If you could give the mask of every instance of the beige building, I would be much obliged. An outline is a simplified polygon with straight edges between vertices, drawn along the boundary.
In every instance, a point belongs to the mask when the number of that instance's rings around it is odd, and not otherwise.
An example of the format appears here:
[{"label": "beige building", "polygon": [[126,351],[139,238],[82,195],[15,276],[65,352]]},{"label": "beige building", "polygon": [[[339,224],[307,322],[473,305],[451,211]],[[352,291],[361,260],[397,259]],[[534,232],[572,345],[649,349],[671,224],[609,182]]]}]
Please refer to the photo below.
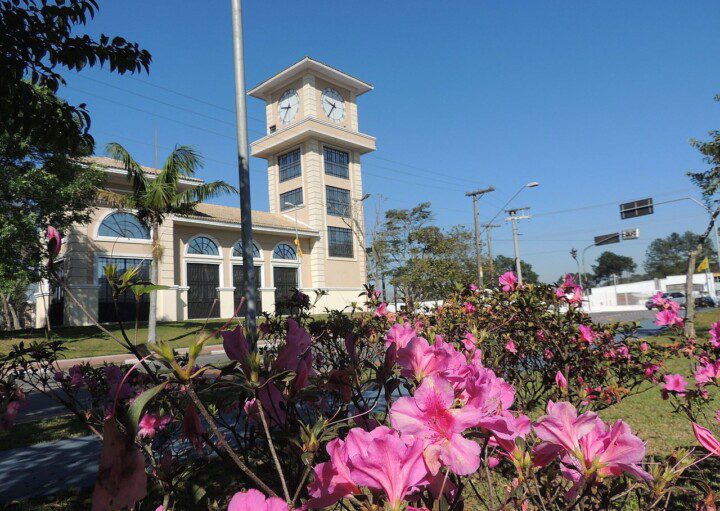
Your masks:
[{"label": "beige building", "polygon": [[[357,299],[366,281],[365,262],[361,155],[375,149],[375,138],[359,132],[357,97],[373,89],[370,84],[307,57],[251,89],[248,95],[266,101],[267,135],[251,144],[251,155],[268,160],[268,187],[270,211],[253,211],[253,235],[256,272],[262,311],[272,312],[296,287],[314,297],[314,289],[327,291],[317,308],[342,308]],[[193,215],[168,217],[158,232],[162,251],[159,268],[159,284],[168,287],[158,292],[158,320],[167,321],[231,316],[242,295],[240,208],[202,203]],[[120,271],[139,264],[148,277],[151,255],[151,232],[131,212],[98,206],[88,224],[77,226],[67,235],[61,256],[64,278],[72,292],[100,322],[114,321],[117,316],[104,275],[104,266],[114,263]],[[54,324],[81,325],[91,322],[63,293],[44,284],[36,295],[36,327],[43,327],[48,319]],[[105,168],[107,189],[119,193],[129,191],[125,173],[118,161],[95,156],[93,162]],[[135,318],[136,305],[131,295],[120,298],[119,316],[124,319]],[[197,186],[202,180],[188,177],[179,184],[183,188]],[[141,315],[146,317],[149,309],[147,298],[140,304]],[[144,168],[151,178],[156,169]]]}]

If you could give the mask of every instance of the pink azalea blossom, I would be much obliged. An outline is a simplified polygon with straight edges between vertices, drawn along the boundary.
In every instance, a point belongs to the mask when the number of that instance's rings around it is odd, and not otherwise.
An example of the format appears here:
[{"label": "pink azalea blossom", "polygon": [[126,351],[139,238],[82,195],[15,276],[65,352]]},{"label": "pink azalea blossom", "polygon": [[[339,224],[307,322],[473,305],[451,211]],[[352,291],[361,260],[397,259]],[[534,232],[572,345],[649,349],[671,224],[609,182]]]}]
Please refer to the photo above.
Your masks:
[{"label": "pink azalea blossom", "polygon": [[475,350],[477,345],[477,340],[473,334],[469,332],[466,332],[465,336],[462,340],[463,346],[464,346],[466,350],[471,351]]},{"label": "pink azalea blossom", "polygon": [[506,343],[505,348],[508,352],[515,354],[517,354],[518,351],[515,344],[513,340],[511,339]]},{"label": "pink azalea blossom", "polygon": [[574,406],[570,403],[549,401],[547,407],[548,414],[540,418],[533,426],[538,437],[544,442],[574,453],[579,447],[579,440],[586,435],[594,428],[597,415],[592,412],[587,412],[579,416]]},{"label": "pink azalea blossom", "polygon": [[403,368],[401,372],[405,377],[412,377],[419,381],[426,377],[445,370],[450,362],[451,354],[446,348],[442,341],[431,346],[427,340],[421,337],[415,337],[403,348],[399,349],[397,353],[397,362]]},{"label": "pink azalea blossom", "polygon": [[558,387],[563,390],[567,389],[568,384],[567,380],[560,370],[556,374],[555,378],[555,382]]},{"label": "pink azalea blossom", "polygon": [[711,345],[715,348],[720,348],[720,322],[716,322],[711,325],[709,335],[710,333],[709,341]]},{"label": "pink azalea blossom", "polygon": [[308,489],[312,498],[308,503],[309,508],[322,508],[330,506],[345,496],[356,492],[360,486],[385,493],[391,511],[399,511],[405,496],[429,481],[428,469],[423,458],[423,442],[419,439],[402,439],[397,432],[384,426],[380,426],[369,432],[356,428],[351,429],[345,441],[339,440],[327,448],[331,461],[315,466],[315,479],[310,485]]},{"label": "pink azalea blossom", "polygon": [[228,511],[289,511],[289,506],[285,501],[278,497],[273,497],[267,498],[259,491],[255,489],[236,493],[231,500],[228,507]]},{"label": "pink azalea blossom", "polygon": [[385,337],[386,347],[389,347],[394,344],[398,349],[403,348],[416,336],[416,332],[413,326],[410,322],[402,324],[395,323],[389,330]]},{"label": "pink azalea blossom", "polygon": [[681,326],[684,324],[684,320],[679,316],[677,312],[671,309],[665,309],[660,311],[656,314],[656,318],[653,324],[660,326]]},{"label": "pink azalea blossom", "polygon": [[476,410],[470,407],[453,408],[454,396],[453,388],[447,380],[437,375],[425,378],[413,397],[402,397],[393,404],[390,413],[390,419],[393,426],[404,436],[408,435],[423,440],[424,455],[432,473],[437,473],[441,466],[448,466],[453,473],[460,475],[469,475],[479,468],[481,448],[479,444],[462,436],[462,432],[476,424]]},{"label": "pink azalea blossom", "polygon": [[48,251],[52,259],[59,254],[62,244],[62,239],[60,234],[58,230],[52,226],[48,226],[46,235],[48,241],[47,243]]},{"label": "pink azalea blossom", "polygon": [[153,438],[157,432],[163,430],[169,423],[171,419],[168,415],[160,416],[150,413],[145,413],[138,424],[138,436],[142,437]]},{"label": "pink azalea blossom", "polygon": [[711,431],[693,422],[692,426],[694,435],[700,444],[712,454],[716,456],[720,456],[720,443],[712,433]]},{"label": "pink azalea blossom", "polygon": [[504,292],[510,292],[516,289],[518,283],[518,279],[514,272],[508,271],[499,277],[499,284]]},{"label": "pink azalea blossom", "polygon": [[640,346],[640,350],[643,352],[644,352],[648,351],[649,347],[647,342],[642,342]]},{"label": "pink azalea blossom", "polygon": [[597,334],[593,331],[591,326],[583,325],[579,325],[578,329],[580,333],[580,337],[582,340],[591,344],[596,340]]},{"label": "pink azalea blossom", "polygon": [[287,370],[295,372],[295,377],[292,384],[293,391],[297,391],[307,386],[310,377],[313,371],[312,369],[313,357],[311,347],[311,339],[310,334],[293,319],[288,319],[288,328],[285,345],[279,352],[274,364],[275,367],[281,370]]},{"label": "pink azalea blossom", "polygon": [[709,362],[699,365],[694,373],[695,381],[698,386],[702,386],[708,384],[720,382],[720,358],[713,363]]},{"label": "pink azalea blossom", "polygon": [[248,374],[250,370],[248,359],[250,352],[249,346],[244,334],[244,325],[238,324],[235,329],[231,330],[221,331],[220,334],[223,340],[223,348],[227,356],[232,360],[239,362],[244,371]]},{"label": "pink azalea blossom", "polygon": [[374,317],[383,317],[387,315],[388,314],[387,307],[387,303],[383,302],[377,307],[374,313]]},{"label": "pink azalea blossom", "polygon": [[478,287],[476,284],[472,283],[471,282],[470,286],[469,286],[471,291],[476,292],[477,292],[479,288]]},{"label": "pink azalea blossom", "polygon": [[645,373],[644,373],[646,377],[650,377],[654,375],[659,371],[660,367],[656,364],[648,363],[645,367]]},{"label": "pink azalea blossom", "polygon": [[476,312],[476,308],[473,304],[469,302],[465,302],[464,305],[464,309],[467,314],[473,314]]},{"label": "pink azalea blossom", "polygon": [[668,393],[674,393],[680,396],[684,396],[687,387],[687,383],[685,379],[682,375],[678,374],[665,374],[664,379],[665,383],[662,388],[664,397],[667,398]]}]

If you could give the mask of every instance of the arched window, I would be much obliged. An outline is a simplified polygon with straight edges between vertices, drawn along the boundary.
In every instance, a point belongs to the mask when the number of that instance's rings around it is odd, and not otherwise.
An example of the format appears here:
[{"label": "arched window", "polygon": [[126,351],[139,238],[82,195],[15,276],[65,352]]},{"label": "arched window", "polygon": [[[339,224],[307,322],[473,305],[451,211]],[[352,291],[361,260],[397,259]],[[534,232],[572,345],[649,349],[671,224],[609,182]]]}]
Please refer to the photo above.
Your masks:
[{"label": "arched window", "polygon": [[150,231],[149,227],[133,214],[125,212],[115,212],[106,216],[101,223],[98,230],[98,236],[127,238],[134,239],[150,239]]},{"label": "arched window", "polygon": [[297,256],[294,248],[288,244],[284,243],[279,243],[275,248],[273,252],[273,258],[281,260],[297,260]]},{"label": "arched window", "polygon": [[[239,241],[234,245],[232,253],[232,257],[243,258],[242,249],[242,241]],[[253,242],[253,258],[257,259],[261,258],[260,251],[256,244]]]},{"label": "arched window", "polygon": [[219,250],[215,241],[205,236],[196,236],[188,243],[187,254],[192,255],[202,255],[219,256]]}]

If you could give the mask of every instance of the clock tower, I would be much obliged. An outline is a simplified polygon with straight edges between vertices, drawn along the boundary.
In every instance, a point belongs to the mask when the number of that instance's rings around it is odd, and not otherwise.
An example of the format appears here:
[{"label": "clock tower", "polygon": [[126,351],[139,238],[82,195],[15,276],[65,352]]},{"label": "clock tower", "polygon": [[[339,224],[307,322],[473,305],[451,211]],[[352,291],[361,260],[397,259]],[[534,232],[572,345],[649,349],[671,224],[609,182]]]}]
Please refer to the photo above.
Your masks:
[{"label": "clock tower", "polygon": [[360,156],[376,149],[375,138],[359,131],[357,97],[373,89],[370,84],[309,57],[305,57],[252,89],[247,93],[266,102],[267,135],[251,144],[251,156],[267,159],[270,212],[285,215],[319,233],[310,245],[309,265],[301,271],[309,271],[311,278],[303,277],[303,282],[311,282],[309,288],[328,290],[329,296],[322,306],[341,307],[356,299],[366,281],[362,177]]}]

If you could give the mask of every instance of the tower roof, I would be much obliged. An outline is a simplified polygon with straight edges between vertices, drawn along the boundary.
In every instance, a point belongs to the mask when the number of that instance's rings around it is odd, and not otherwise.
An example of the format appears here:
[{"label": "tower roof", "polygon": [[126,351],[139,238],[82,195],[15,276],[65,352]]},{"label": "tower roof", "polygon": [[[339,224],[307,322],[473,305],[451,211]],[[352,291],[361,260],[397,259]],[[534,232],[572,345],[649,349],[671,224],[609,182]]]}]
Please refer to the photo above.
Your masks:
[{"label": "tower roof", "polygon": [[248,95],[261,99],[266,100],[270,94],[280,88],[285,84],[290,82],[307,71],[311,71],[316,74],[355,92],[358,96],[373,89],[372,85],[348,74],[316,60],[306,56],[299,61],[271,77],[262,82],[249,91]]}]

